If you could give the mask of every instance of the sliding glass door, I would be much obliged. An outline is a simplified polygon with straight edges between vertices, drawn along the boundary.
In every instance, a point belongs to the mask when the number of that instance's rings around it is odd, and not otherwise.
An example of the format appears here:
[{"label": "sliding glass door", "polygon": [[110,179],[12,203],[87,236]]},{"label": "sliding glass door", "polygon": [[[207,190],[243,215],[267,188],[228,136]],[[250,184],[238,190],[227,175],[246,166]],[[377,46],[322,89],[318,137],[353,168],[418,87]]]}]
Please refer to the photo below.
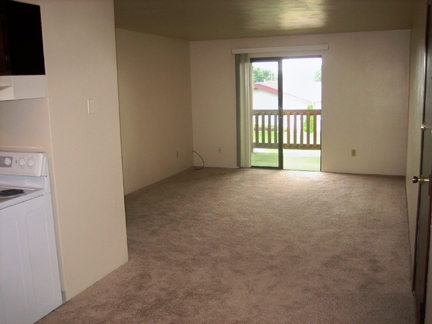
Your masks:
[{"label": "sliding glass door", "polygon": [[322,61],[321,57],[294,58],[280,58],[250,59],[251,79],[250,86],[251,90],[250,115],[252,122],[250,126],[250,133],[252,133],[250,160],[253,167],[267,167],[294,170],[320,171],[321,143],[321,67]]}]

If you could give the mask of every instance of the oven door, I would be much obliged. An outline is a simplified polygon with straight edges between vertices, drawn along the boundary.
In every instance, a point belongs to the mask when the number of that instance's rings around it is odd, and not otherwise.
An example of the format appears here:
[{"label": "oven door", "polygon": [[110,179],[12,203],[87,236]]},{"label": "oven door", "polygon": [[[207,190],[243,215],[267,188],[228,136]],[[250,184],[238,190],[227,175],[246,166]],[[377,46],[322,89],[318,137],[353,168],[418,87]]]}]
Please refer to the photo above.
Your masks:
[{"label": "oven door", "polygon": [[62,304],[58,263],[52,214],[51,195],[44,195],[0,210],[0,288],[0,323],[10,324],[15,323],[30,324],[35,322]]}]

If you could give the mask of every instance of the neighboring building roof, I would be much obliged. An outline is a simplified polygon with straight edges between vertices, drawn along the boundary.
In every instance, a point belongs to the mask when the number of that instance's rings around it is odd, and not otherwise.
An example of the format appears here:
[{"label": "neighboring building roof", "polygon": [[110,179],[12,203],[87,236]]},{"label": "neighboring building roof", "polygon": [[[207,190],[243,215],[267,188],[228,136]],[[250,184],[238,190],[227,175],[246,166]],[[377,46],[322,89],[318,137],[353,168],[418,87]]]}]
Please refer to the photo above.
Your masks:
[{"label": "neighboring building roof", "polygon": [[[319,94],[316,88],[309,92],[308,98],[305,98],[305,96],[299,97],[301,96],[295,95],[286,91],[283,92],[284,96],[287,96],[297,100],[302,101],[306,104],[314,104],[321,101],[321,87],[319,87]],[[254,83],[254,89],[258,89],[263,91],[277,95],[278,93],[278,86],[277,81],[266,81],[262,82],[258,82]],[[305,95],[307,95],[306,92]]]},{"label": "neighboring building roof", "polygon": [[254,89],[258,89],[269,92],[274,94],[278,94],[278,86],[276,81],[268,81],[264,82],[258,82],[254,83]]}]

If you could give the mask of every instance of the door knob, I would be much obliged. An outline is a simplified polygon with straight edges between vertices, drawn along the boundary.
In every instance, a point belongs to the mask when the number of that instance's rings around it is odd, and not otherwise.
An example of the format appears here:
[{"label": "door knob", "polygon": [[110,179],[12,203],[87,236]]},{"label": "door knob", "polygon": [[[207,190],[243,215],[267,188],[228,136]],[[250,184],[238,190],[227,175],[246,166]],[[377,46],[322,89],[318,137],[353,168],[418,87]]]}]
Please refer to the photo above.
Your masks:
[{"label": "door knob", "polygon": [[421,175],[420,177],[414,176],[413,175],[412,182],[415,183],[419,183],[421,184],[425,182],[429,182],[429,179],[427,178],[425,178]]},{"label": "door knob", "polygon": [[427,129],[431,129],[431,127],[428,127],[430,126],[425,123],[422,123],[420,127],[421,131],[425,131]]}]

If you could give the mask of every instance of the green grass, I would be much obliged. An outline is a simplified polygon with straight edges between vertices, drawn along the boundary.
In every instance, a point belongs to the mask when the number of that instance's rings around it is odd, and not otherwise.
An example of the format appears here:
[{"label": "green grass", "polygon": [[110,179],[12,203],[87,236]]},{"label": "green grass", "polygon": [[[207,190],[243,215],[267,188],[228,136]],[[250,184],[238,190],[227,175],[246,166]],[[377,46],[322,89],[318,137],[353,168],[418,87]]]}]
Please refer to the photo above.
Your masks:
[{"label": "green grass", "polygon": [[[270,143],[267,128],[266,129],[264,133],[264,142],[262,137],[263,133],[261,130],[258,132],[258,141],[257,141],[255,131],[253,134],[253,140],[254,142],[263,143]],[[276,137],[275,139],[275,134],[272,127],[272,129],[270,134],[271,138],[271,143],[277,143],[278,141]]]},{"label": "green grass", "polygon": [[[289,170],[314,171],[320,171],[320,156],[309,156],[308,151],[304,151],[304,156],[300,155],[302,154],[294,155],[289,154],[289,150],[284,150],[284,169]],[[252,166],[278,167],[278,157],[277,150],[263,150],[266,152],[254,152],[251,157],[252,161]]]}]

